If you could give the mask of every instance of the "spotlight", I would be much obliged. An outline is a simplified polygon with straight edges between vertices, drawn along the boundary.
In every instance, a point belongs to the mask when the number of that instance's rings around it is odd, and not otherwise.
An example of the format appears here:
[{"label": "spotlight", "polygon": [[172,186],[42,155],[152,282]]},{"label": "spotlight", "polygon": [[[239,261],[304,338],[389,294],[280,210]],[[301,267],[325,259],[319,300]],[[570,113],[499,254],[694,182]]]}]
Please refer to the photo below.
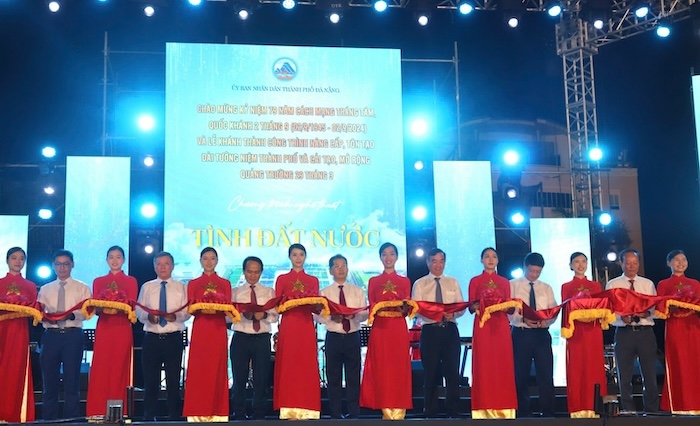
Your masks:
[{"label": "spotlight", "polygon": [[518,197],[519,193],[518,189],[515,187],[506,187],[505,190],[505,194],[508,199],[514,199]]},{"label": "spotlight", "polygon": [[594,147],[589,150],[588,156],[589,154],[589,159],[596,162],[601,160],[603,156],[603,153],[601,149],[597,147]]},{"label": "spotlight", "polygon": [[144,132],[150,132],[155,126],[155,121],[154,117],[148,114],[143,114],[137,118],[137,125],[140,130]]},{"label": "spotlight", "polygon": [[644,18],[649,14],[650,10],[649,6],[647,3],[641,2],[637,7],[634,12],[636,17],[640,19]]},{"label": "spotlight", "polygon": [[511,222],[516,225],[519,225],[523,224],[525,220],[525,216],[520,212],[515,212],[515,213],[511,215]]},{"label": "spotlight", "polygon": [[606,23],[611,17],[612,12],[611,8],[612,2],[609,0],[587,0],[581,7],[581,17],[587,22],[592,24],[595,29],[599,30],[603,30]]},{"label": "spotlight", "polygon": [[143,161],[143,164],[147,167],[151,167],[154,165],[154,161],[153,157],[149,156],[146,156]]},{"label": "spotlight", "polygon": [[59,2],[60,1],[50,1],[48,4],[48,6],[49,10],[53,13],[55,13],[59,11],[61,6]]},{"label": "spotlight", "polygon": [[558,1],[549,1],[545,7],[547,14],[551,17],[557,17],[561,14],[562,10],[562,6],[560,2]]},{"label": "spotlight", "polygon": [[656,29],[656,33],[658,37],[664,38],[668,37],[671,32],[670,23],[667,19],[664,19],[660,20]]},{"label": "spotlight", "polygon": [[515,279],[519,278],[523,276],[523,269],[521,268],[516,268],[511,271],[511,277]]},{"label": "spotlight", "polygon": [[247,20],[250,14],[249,10],[245,9],[241,9],[238,11],[238,15],[241,20]]},{"label": "spotlight", "polygon": [[424,255],[425,254],[423,249],[422,248],[418,248],[414,251],[416,257],[423,257]]},{"label": "spotlight", "polygon": [[421,13],[417,15],[417,21],[420,26],[425,26],[427,25],[429,21],[429,17],[427,13]]},{"label": "spotlight", "polygon": [[146,17],[152,17],[155,13],[155,9],[153,6],[149,5],[146,5],[143,10]]},{"label": "spotlight", "polygon": [[203,0],[188,0],[191,6],[197,6],[201,5],[201,1]]},{"label": "spotlight", "polygon": [[600,214],[598,219],[600,224],[604,226],[610,225],[612,221],[612,217],[609,213],[605,212],[604,212]]},{"label": "spotlight", "polygon": [[146,203],[142,205],[141,210],[140,210],[142,215],[146,218],[152,218],[156,215],[157,211],[157,209],[155,205],[151,203]]},{"label": "spotlight", "polygon": [[474,9],[474,5],[468,0],[464,0],[460,1],[457,7],[458,11],[463,15],[467,15],[471,13]]},{"label": "spotlight", "polygon": [[518,152],[513,150],[510,150],[506,151],[503,157],[505,164],[512,166],[516,165],[519,161],[520,160]]},{"label": "spotlight", "polygon": [[328,19],[329,19],[331,23],[336,24],[340,21],[341,17],[341,16],[339,13],[335,12],[329,14]]},{"label": "spotlight", "polygon": [[49,209],[45,208],[43,208],[38,211],[38,215],[40,219],[46,220],[51,219],[53,215],[53,211]]},{"label": "spotlight", "polygon": [[410,130],[413,135],[417,137],[421,137],[426,135],[428,131],[428,122],[423,118],[418,118],[413,120],[410,124]]},{"label": "spotlight", "polygon": [[376,12],[384,12],[388,7],[387,1],[385,0],[375,0],[373,6]]},{"label": "spotlight", "polygon": [[45,185],[43,189],[44,193],[48,195],[53,195],[55,192],[55,188],[51,185]]},{"label": "spotlight", "polygon": [[143,246],[143,251],[147,254],[152,254],[155,250],[155,248],[153,244],[152,243],[148,243]]},{"label": "spotlight", "polygon": [[284,9],[289,10],[293,9],[296,5],[296,1],[294,0],[283,0],[282,3],[281,3]]},{"label": "spotlight", "polygon": [[41,152],[43,157],[47,159],[49,159],[54,158],[56,154],[56,149],[51,146],[47,146],[43,148]]},{"label": "spotlight", "polygon": [[412,212],[412,215],[414,219],[420,221],[426,218],[427,214],[427,209],[423,206],[419,206],[415,208],[414,208]]},{"label": "spotlight", "polygon": [[43,279],[47,279],[51,276],[52,270],[49,266],[45,265],[42,265],[37,268],[36,272],[38,277]]},{"label": "spotlight", "polygon": [[617,257],[617,253],[613,250],[612,250],[607,253],[606,257],[608,261],[613,262],[617,261],[618,255]]},{"label": "spotlight", "polygon": [[424,165],[423,161],[419,160],[414,163],[414,169],[418,171],[423,170],[424,166]]},{"label": "spotlight", "polygon": [[507,18],[507,25],[511,28],[517,28],[517,27],[519,24],[519,18],[516,16],[511,16]]}]

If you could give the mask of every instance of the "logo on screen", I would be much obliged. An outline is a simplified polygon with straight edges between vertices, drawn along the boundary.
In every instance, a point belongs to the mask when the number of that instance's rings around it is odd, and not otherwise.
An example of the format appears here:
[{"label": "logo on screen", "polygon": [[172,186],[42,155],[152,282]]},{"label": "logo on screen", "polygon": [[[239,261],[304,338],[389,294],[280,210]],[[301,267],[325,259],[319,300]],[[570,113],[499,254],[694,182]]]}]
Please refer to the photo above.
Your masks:
[{"label": "logo on screen", "polygon": [[297,72],[297,66],[295,62],[290,58],[280,58],[274,63],[273,68],[273,73],[277,79],[286,81],[291,80],[296,76]]}]

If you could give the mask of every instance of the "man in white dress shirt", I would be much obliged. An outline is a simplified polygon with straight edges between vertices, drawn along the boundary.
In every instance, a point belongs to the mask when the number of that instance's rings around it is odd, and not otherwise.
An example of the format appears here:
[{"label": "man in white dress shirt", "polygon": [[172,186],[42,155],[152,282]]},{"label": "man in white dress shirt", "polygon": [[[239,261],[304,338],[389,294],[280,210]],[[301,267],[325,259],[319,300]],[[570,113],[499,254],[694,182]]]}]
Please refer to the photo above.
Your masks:
[{"label": "man in white dress shirt", "polygon": [[[553,353],[552,348],[552,339],[548,329],[555,320],[534,321],[523,317],[521,312],[516,312],[509,316],[511,322],[514,357],[516,388],[518,403],[516,417],[532,417],[528,384],[531,366],[534,359],[539,395],[539,406],[542,417],[554,417]],[[538,280],[545,263],[542,255],[538,253],[529,253],[524,260],[524,276],[510,281],[512,297],[521,299],[525,304],[536,310],[548,309],[557,306],[553,291],[550,285]]]},{"label": "man in white dress shirt", "polygon": [[161,366],[165,372],[168,420],[173,421],[182,418],[180,391],[180,376],[184,344],[183,340],[184,322],[191,317],[186,308],[174,312],[188,303],[187,290],[183,283],[172,278],[174,263],[173,256],[167,252],[160,252],[154,258],[154,268],[158,278],[142,284],[138,300],[140,304],[167,314],[157,316],[149,313],[137,306],[136,311],[137,317],[144,326],[145,333],[142,348],[142,357],[144,384],[144,420],[153,422],[157,414],[157,406],[161,377]]},{"label": "man in white dress shirt", "polygon": [[[45,421],[58,419],[58,397],[62,364],[64,395],[63,419],[81,418],[79,393],[80,369],[84,346],[83,321],[85,317],[78,308],[59,320],[43,320],[44,330],[40,357],[43,382],[42,416]],[[64,312],[84,300],[91,298],[90,288],[84,283],[71,277],[71,272],[74,266],[73,254],[67,250],[60,250],[54,254],[53,268],[57,279],[40,287],[37,301],[44,305],[46,313]]]},{"label": "man in white dress shirt", "polygon": [[[439,322],[425,317],[418,316],[422,325],[420,339],[420,347],[425,379],[424,391],[425,391],[424,413],[426,417],[435,417],[438,413],[438,387],[442,382],[443,375],[446,383],[446,409],[448,417],[459,417],[459,385],[460,381],[459,368],[460,353],[461,349],[459,333],[456,323],[456,319],[464,314],[463,310],[455,313],[445,314]],[[416,301],[424,301],[448,304],[463,302],[463,297],[458,281],[451,277],[443,275],[446,259],[445,252],[438,248],[432,248],[428,254],[427,263],[430,273],[416,281],[413,287],[412,299]]]},{"label": "man in white dress shirt", "polygon": [[[252,419],[259,420],[264,419],[266,410],[267,394],[270,385],[271,361],[271,323],[278,321],[278,312],[273,308],[267,311],[255,312],[242,312],[242,319],[233,326],[234,333],[230,349],[233,374],[233,407],[235,420],[246,420],[246,387],[248,380],[249,366],[252,367],[253,398],[252,403]],[[258,305],[263,305],[276,296],[273,288],[262,285],[259,281],[263,270],[263,262],[259,257],[249,256],[243,262],[243,270],[246,281],[232,290],[232,302],[237,303],[254,303]]]},{"label": "man in white dress shirt", "polygon": [[[368,318],[368,311],[364,310],[353,315],[343,315],[335,314],[328,317],[316,316],[318,322],[324,324],[327,331],[325,343],[326,369],[328,384],[328,392],[330,412],[331,417],[335,419],[346,418],[357,418],[359,413],[361,348],[359,328],[360,324]],[[321,295],[336,303],[343,304],[351,308],[364,308],[368,305],[362,288],[347,282],[348,272],[347,258],[338,254],[329,259],[329,270],[334,282],[320,291]],[[347,406],[348,412],[344,416],[342,412],[342,387],[343,367],[345,372]]]},{"label": "man in white dress shirt", "polygon": [[[634,362],[638,357],[643,383],[643,403],[645,412],[655,412],[659,410],[659,394],[656,375],[656,363],[657,343],[653,328],[654,322],[650,311],[645,311],[626,316],[616,315],[616,321],[612,324],[616,326],[614,350],[616,360],[621,399],[621,408],[625,411],[636,411],[632,393],[632,383]],[[646,278],[637,275],[639,268],[639,253],[632,249],[625,249],[620,254],[620,260],[624,274],[609,281],[606,286],[606,290],[617,288],[629,289],[647,295],[656,295],[656,289],[653,282]]]}]

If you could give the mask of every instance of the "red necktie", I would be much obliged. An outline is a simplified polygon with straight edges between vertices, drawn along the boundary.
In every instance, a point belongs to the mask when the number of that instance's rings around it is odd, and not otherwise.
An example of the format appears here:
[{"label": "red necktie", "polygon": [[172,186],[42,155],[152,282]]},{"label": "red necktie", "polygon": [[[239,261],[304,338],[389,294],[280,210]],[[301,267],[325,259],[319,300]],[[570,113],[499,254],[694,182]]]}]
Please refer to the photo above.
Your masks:
[{"label": "red necktie", "polygon": [[634,281],[635,280],[632,279],[628,280],[630,284],[630,288],[629,289],[633,291],[635,291],[634,285]]},{"label": "red necktie", "polygon": [[[256,305],[257,305],[257,298],[254,289],[255,285],[250,285],[251,294],[250,297],[250,303]],[[254,331],[258,332],[260,329],[260,321],[254,317],[253,318],[253,327]],[[255,313],[252,314],[255,315]]]},{"label": "red necktie", "polygon": [[[339,287],[339,304],[343,306],[347,306],[345,297],[343,287],[341,284]],[[350,330],[350,321],[344,317],[343,317],[342,321],[343,329],[347,334]]]}]

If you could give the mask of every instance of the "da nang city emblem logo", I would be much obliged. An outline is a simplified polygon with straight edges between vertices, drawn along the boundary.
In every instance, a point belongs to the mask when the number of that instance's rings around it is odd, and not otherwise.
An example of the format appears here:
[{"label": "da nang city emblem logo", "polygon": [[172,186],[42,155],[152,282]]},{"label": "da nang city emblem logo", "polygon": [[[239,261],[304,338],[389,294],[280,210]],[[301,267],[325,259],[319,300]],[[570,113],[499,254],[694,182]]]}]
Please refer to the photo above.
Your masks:
[{"label": "da nang city emblem logo", "polygon": [[297,66],[294,60],[290,58],[278,58],[273,65],[273,73],[277,79],[285,81],[292,80],[296,76],[297,72]]}]

